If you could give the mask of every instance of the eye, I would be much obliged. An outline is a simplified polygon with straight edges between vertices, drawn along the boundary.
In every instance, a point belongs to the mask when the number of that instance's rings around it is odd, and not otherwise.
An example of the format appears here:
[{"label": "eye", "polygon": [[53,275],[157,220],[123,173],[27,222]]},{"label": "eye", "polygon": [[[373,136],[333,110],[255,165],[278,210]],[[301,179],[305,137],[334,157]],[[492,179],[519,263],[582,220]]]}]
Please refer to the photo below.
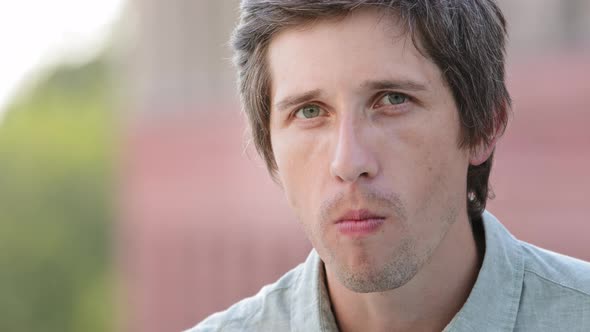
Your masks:
[{"label": "eye", "polygon": [[395,92],[391,92],[386,94],[379,100],[377,104],[380,105],[397,105],[402,104],[408,101],[409,97],[407,95],[400,93]]},{"label": "eye", "polygon": [[295,117],[299,118],[304,119],[316,118],[322,114],[322,110],[319,106],[315,105],[307,105],[297,110],[295,114]]}]

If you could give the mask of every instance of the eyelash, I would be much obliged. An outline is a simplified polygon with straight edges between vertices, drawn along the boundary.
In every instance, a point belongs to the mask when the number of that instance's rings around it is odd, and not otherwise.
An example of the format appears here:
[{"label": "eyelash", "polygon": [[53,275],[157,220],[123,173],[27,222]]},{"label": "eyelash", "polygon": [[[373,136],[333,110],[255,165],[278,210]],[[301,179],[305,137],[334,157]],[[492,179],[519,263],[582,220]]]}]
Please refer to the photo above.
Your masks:
[{"label": "eyelash", "polygon": [[377,95],[376,102],[372,104],[374,108],[376,104],[377,104],[384,98],[389,95],[396,94],[394,95],[399,95],[405,98],[403,102],[399,104],[389,104],[379,106],[381,107],[399,107],[403,106],[409,102],[413,100],[412,99],[409,95],[399,92],[393,91],[386,91]]},{"label": "eyelash", "polygon": [[308,103],[298,107],[291,113],[290,117],[294,120],[306,120],[308,121],[316,119],[322,116],[320,114],[319,116],[312,118],[298,118],[297,114],[305,108],[308,107],[316,107],[321,111],[319,112],[327,113],[324,106],[323,108],[320,103]]}]

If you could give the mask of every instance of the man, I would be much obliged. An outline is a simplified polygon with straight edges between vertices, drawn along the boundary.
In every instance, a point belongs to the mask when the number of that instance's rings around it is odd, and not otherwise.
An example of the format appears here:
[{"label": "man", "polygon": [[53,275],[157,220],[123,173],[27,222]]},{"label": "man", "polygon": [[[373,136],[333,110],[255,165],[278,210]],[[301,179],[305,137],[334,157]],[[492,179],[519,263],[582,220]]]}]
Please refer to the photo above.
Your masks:
[{"label": "man", "polygon": [[506,126],[510,100],[504,81],[505,20],[493,0],[322,1],[318,0],[244,0],[241,7],[241,20],[233,39],[239,73],[242,102],[249,119],[255,144],[274,179],[280,184],[314,248],[307,261],[255,295],[201,322],[194,331],[590,331],[590,264],[544,250],[515,239],[485,208],[492,157],[496,142]]}]

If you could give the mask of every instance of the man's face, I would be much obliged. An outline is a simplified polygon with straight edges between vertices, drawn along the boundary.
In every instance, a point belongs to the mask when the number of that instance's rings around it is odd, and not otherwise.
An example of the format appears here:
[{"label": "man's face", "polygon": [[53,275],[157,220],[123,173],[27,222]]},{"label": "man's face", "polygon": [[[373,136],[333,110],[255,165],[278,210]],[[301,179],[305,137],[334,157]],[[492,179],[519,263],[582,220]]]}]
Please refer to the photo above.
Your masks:
[{"label": "man's face", "polygon": [[269,46],[267,57],[271,78],[271,141],[278,168],[278,178],[297,217],[326,266],[347,288],[359,292],[374,292],[397,288],[409,281],[435,252],[456,220],[466,221],[466,180],[469,152],[458,147],[460,124],[454,100],[437,67],[419,53],[406,33],[391,16],[371,10],[359,10],[340,20],[318,21],[306,26],[288,29],[275,36]]}]

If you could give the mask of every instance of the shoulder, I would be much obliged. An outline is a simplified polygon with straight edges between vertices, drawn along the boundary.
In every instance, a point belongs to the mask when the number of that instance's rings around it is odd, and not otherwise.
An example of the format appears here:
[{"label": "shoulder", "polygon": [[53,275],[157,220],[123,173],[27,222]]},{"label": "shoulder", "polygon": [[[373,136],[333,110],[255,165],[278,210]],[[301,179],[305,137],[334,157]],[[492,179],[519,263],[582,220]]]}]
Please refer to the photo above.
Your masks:
[{"label": "shoulder", "polygon": [[525,274],[525,280],[538,279],[543,280],[545,284],[553,284],[557,287],[567,289],[586,297],[590,300],[590,263],[571,257],[540,248],[528,243],[520,241],[525,260],[524,272]]},{"label": "shoulder", "polygon": [[300,277],[302,265],[300,265],[295,268],[284,275],[280,279],[274,283],[263,287],[256,295],[242,300],[236,303],[224,311],[215,313],[210,316],[191,329],[184,332],[190,332],[229,331],[248,331],[271,330],[289,330],[290,303],[291,303],[292,292]]},{"label": "shoulder", "polygon": [[518,273],[524,275],[525,286],[531,287],[530,281],[542,281],[546,286],[553,285],[564,290],[570,290],[578,293],[583,296],[590,296],[590,263],[582,260],[571,257],[538,247],[532,244],[522,241],[516,238],[489,212],[485,211],[483,217],[485,225],[486,246],[492,245],[492,249],[496,249],[496,256],[509,259],[509,263],[516,267],[517,265]]},{"label": "shoulder", "polygon": [[547,330],[584,331],[590,321],[590,263],[543,249],[526,243],[522,243],[525,264],[524,269],[523,284],[517,323],[517,330],[536,331]]}]

